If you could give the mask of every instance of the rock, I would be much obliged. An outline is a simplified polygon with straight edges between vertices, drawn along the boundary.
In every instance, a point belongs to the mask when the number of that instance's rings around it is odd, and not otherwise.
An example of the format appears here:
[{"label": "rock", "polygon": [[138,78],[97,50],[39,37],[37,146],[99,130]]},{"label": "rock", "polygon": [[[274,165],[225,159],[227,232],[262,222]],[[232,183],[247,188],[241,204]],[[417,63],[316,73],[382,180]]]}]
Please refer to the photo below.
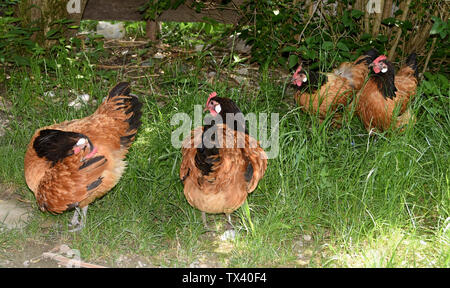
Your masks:
[{"label": "rock", "polygon": [[303,235],[303,239],[306,241],[311,241],[312,239],[313,238],[309,235]]},{"label": "rock", "polygon": [[[233,48],[234,51],[239,53],[248,54],[251,52],[252,47],[251,45],[247,45],[245,41],[237,37],[239,34],[235,35],[231,35],[227,46],[228,46],[229,49]],[[233,46],[234,44],[234,48]]]},{"label": "rock", "polygon": [[55,95],[55,92],[53,91],[46,91],[45,93],[44,91],[44,96],[47,97],[52,97],[52,99]]},{"label": "rock", "polygon": [[103,35],[106,39],[120,39],[124,38],[125,34],[125,29],[124,24],[125,23],[121,22],[114,24],[104,21],[100,21],[97,25],[96,30],[97,34]]},{"label": "rock", "polygon": [[161,59],[165,58],[165,55],[163,53],[159,52],[158,52],[154,54],[153,57],[155,59]]},{"label": "rock", "polygon": [[8,229],[20,229],[24,227],[28,224],[27,222],[31,215],[30,210],[19,206],[19,203],[13,200],[0,200],[0,229],[5,227]]},{"label": "rock", "polygon": [[235,72],[238,74],[243,75],[247,75],[248,73],[248,69],[246,68],[240,68]]},{"label": "rock", "polygon": [[197,52],[203,51],[201,50],[205,47],[204,46],[203,44],[199,44],[195,45],[194,50]]},{"label": "rock", "polygon": [[226,230],[220,237],[220,239],[221,241],[234,240],[236,235],[236,234],[235,230]]},{"label": "rock", "polygon": [[[76,110],[79,110],[82,106],[87,104],[90,99],[90,95],[88,94],[78,94],[76,99],[68,103],[69,108],[70,107],[72,107]],[[94,101],[95,100],[91,101],[94,102]]]}]

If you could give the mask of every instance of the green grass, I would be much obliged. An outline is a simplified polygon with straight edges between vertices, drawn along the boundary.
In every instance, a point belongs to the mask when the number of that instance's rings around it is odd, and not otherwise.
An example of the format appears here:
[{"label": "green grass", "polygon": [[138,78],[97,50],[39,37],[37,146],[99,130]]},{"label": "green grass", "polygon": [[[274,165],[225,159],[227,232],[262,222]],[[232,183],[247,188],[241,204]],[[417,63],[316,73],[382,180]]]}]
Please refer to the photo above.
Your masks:
[{"label": "green grass", "polygon": [[[78,111],[66,105],[76,97],[70,90],[88,93],[99,103],[116,82],[128,79],[118,72],[95,71],[86,60],[74,61],[64,60],[66,55],[62,51],[57,61],[62,66],[54,69],[34,61],[30,68],[15,68],[3,76],[6,89],[1,98],[10,105],[10,128],[0,140],[0,182],[13,184],[21,197],[29,201],[34,209],[33,220],[22,232],[0,232],[0,245],[5,253],[23,247],[31,240],[38,242],[64,243],[80,251],[83,260],[112,265],[120,255],[138,255],[154,266],[187,267],[194,261],[229,267],[450,267],[450,176],[449,169],[450,133],[449,89],[441,89],[431,80],[432,89],[419,86],[417,98],[412,104],[417,117],[417,124],[403,133],[392,133],[369,137],[358,119],[353,118],[338,129],[330,127],[329,123],[320,124],[313,116],[306,115],[293,105],[291,89],[268,72],[263,72],[259,80],[260,90],[252,86],[231,87],[225,80],[208,84],[199,68],[188,73],[180,72],[181,61],[163,65],[164,75],[156,78],[146,77],[132,83],[143,103],[143,125],[127,157],[128,167],[120,182],[104,197],[89,206],[87,225],[81,233],[70,234],[66,228],[72,213],[54,216],[39,211],[33,195],[26,185],[23,174],[23,159],[27,144],[35,129],[52,123],[86,116],[95,111],[97,104],[89,104]],[[241,208],[232,215],[238,236],[233,243],[222,242],[204,231],[200,212],[187,203],[178,174],[182,152],[170,145],[171,132],[178,127],[170,126],[170,119],[175,113],[184,112],[192,116],[194,104],[204,105],[208,94],[213,91],[235,100],[243,112],[280,112],[280,152],[277,158],[269,160],[267,172],[257,188],[248,198],[248,210]],[[221,232],[226,219],[221,215],[208,215],[209,220]],[[53,99],[42,95],[52,89],[58,95]],[[201,61],[213,61],[210,55]],[[53,225],[42,227],[46,221]]]}]

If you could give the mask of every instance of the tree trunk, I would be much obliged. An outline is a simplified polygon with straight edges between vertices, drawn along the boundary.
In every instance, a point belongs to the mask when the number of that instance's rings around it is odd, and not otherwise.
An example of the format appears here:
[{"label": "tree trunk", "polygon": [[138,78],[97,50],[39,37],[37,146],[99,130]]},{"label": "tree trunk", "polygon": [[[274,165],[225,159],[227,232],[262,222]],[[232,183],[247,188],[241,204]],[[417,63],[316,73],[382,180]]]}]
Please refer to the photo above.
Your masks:
[{"label": "tree trunk", "polygon": [[[384,11],[376,11],[375,14],[376,14],[374,23],[372,33],[372,35],[374,38],[378,36],[379,31],[382,19],[382,16]],[[383,9],[384,5],[384,0],[377,0],[381,2],[380,3],[379,5],[380,9]]]},{"label": "tree trunk", "polygon": [[159,24],[157,21],[149,20],[146,23],[146,35],[149,39],[150,41],[154,42],[158,40],[158,38],[160,30]]},{"label": "tree trunk", "polygon": [[25,25],[29,25],[40,29],[33,34],[32,39],[45,47],[49,47],[53,44],[54,40],[49,40],[47,34],[51,31],[57,31],[62,33],[66,37],[72,34],[74,30],[71,31],[67,29],[67,25],[58,22],[58,20],[68,19],[74,21],[70,25],[79,25],[85,5],[86,5],[87,0],[70,0],[66,1],[54,0],[22,0],[18,7],[18,16],[23,19]]}]

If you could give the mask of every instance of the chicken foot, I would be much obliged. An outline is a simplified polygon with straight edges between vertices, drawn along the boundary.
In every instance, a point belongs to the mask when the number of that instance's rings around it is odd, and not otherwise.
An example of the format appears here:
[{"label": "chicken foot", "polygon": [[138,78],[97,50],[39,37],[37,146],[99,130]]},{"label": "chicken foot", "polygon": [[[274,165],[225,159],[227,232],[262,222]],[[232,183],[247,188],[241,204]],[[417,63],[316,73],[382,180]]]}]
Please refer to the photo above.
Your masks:
[{"label": "chicken foot", "polygon": [[74,227],[68,232],[76,232],[82,230],[84,226],[86,221],[86,217],[88,208],[88,205],[80,209],[81,208],[77,207],[75,209],[74,214],[69,225],[69,227]]}]

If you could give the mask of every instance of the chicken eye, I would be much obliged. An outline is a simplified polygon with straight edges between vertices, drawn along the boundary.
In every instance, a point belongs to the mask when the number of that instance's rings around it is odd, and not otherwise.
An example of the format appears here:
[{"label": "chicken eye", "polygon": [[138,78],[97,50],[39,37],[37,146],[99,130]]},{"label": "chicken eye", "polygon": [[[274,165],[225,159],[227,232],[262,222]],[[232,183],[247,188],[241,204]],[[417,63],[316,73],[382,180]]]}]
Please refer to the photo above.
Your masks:
[{"label": "chicken eye", "polygon": [[216,112],[216,113],[220,113],[221,111],[221,105],[219,104],[217,104],[214,109]]},{"label": "chicken eye", "polygon": [[77,141],[76,145],[79,146],[81,146],[85,144],[86,143],[86,139],[85,138],[81,138]]}]

